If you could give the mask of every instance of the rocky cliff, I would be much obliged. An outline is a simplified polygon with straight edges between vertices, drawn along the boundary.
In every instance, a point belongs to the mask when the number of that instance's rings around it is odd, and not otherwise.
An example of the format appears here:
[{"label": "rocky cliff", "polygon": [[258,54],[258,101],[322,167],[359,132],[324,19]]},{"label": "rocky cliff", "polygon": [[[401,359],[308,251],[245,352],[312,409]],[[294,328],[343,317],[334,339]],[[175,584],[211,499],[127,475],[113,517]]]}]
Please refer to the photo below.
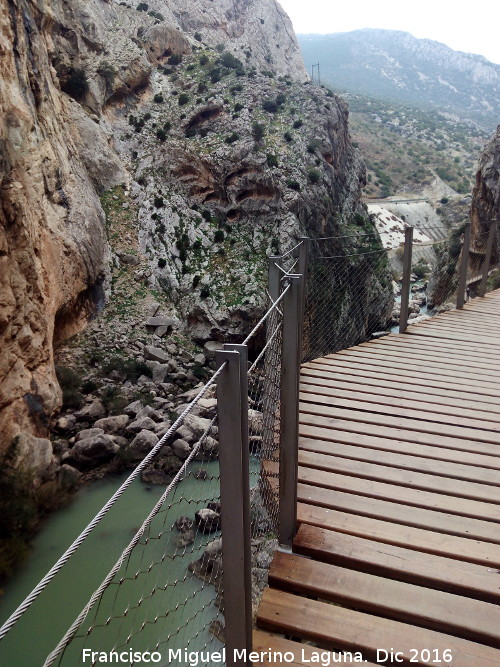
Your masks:
[{"label": "rocky cliff", "polygon": [[[500,124],[495,133],[486,146],[480,158],[473,195],[470,215],[474,245],[484,250],[489,229],[491,225],[499,225],[500,217]],[[493,247],[493,253],[492,264],[498,263],[498,242]]]},{"label": "rocky cliff", "polygon": [[[346,104],[325,90],[309,84],[289,19],[276,2],[265,0],[154,0],[136,5],[98,0],[74,1],[0,0],[1,110],[0,133],[2,203],[0,210],[0,379],[0,454],[16,443],[16,456],[42,480],[55,474],[48,423],[61,404],[61,393],[54,371],[54,348],[81,329],[107,303],[104,315],[93,328],[107,333],[110,347],[141,355],[143,347],[128,347],[143,312],[136,304],[152,301],[176,322],[177,330],[199,343],[240,334],[263,308],[263,255],[289,248],[301,234],[331,234],[352,224],[370,224],[359,200],[365,170],[348,136]],[[101,339],[92,338],[89,345],[98,346]]]}]

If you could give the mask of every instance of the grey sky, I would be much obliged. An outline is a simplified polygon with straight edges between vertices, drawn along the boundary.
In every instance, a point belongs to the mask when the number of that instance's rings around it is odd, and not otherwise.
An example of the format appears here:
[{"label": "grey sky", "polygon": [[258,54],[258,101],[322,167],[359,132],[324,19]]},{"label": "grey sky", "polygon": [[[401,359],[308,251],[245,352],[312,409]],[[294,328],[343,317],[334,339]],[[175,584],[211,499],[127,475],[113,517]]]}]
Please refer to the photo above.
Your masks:
[{"label": "grey sky", "polygon": [[454,0],[420,0],[416,3],[411,3],[406,0],[344,0],[340,3],[333,0],[278,0],[290,17],[297,33],[322,33],[343,32],[364,28],[382,28],[407,31],[419,38],[426,38],[441,42],[455,50],[483,55],[490,61],[500,64],[500,2],[496,0],[484,0],[479,4],[464,3]]}]

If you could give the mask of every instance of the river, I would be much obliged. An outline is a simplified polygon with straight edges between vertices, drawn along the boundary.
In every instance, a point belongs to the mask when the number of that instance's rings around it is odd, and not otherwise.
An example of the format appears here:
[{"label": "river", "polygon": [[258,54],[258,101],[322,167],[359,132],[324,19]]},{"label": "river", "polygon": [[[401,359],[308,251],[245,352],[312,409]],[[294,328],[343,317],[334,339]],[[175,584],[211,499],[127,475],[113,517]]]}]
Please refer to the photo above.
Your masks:
[{"label": "river", "polygon": [[[172,635],[168,647],[201,650],[208,644],[211,651],[218,651],[221,645],[208,630],[209,622],[218,616],[218,611],[213,602],[215,595],[213,587],[205,584],[187,570],[188,563],[199,558],[206,543],[213,539],[213,535],[197,536],[193,545],[183,549],[177,548],[178,530],[170,528],[177,517],[185,515],[193,518],[196,511],[218,496],[218,479],[197,480],[191,474],[181,481],[175,491],[169,508],[158,515],[152,525],[148,542],[135,548],[126,566],[126,577],[131,579],[119,585],[111,584],[99,606],[96,621],[92,610],[83,626],[104,624],[87,637],[73,641],[57,666],[74,667],[82,664],[82,649],[107,650],[122,645],[122,650],[151,650],[158,640]],[[118,558],[163,492],[165,487],[146,485],[136,480],[15,626],[0,643],[0,667],[40,667]],[[83,487],[68,506],[47,518],[33,542],[31,552],[6,586],[0,599],[0,625],[11,614],[122,483],[126,476],[112,476]],[[218,463],[203,464],[209,475],[218,475]],[[134,609],[142,596],[146,596],[154,589],[158,590]],[[166,643],[157,650],[166,655]],[[130,632],[135,634],[127,644],[126,639]],[[141,575],[134,580],[135,571],[141,571]],[[169,664],[165,657],[158,665]]]}]

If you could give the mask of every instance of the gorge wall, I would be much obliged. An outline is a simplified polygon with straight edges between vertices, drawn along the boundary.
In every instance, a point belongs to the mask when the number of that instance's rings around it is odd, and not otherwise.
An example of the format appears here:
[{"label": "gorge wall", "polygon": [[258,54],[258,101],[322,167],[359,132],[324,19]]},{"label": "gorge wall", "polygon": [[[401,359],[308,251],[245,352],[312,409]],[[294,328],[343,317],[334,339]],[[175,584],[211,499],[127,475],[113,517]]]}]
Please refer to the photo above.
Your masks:
[{"label": "gorge wall", "polygon": [[[134,266],[133,281],[154,294],[196,342],[229,339],[245,330],[264,306],[262,285],[265,255],[288,249],[302,233],[317,237],[347,230],[360,234],[371,225],[359,199],[365,170],[348,134],[346,105],[334,95],[309,83],[290,21],[275,0],[154,0],[136,5],[100,0],[82,1],[0,0],[0,171],[2,195],[0,210],[0,457],[15,442],[17,457],[41,478],[52,475],[53,460],[48,424],[62,403],[54,368],[54,347],[83,328],[105,302],[112,303],[116,292],[116,275]],[[123,214],[119,228],[113,228],[102,207],[113,206]]]}]

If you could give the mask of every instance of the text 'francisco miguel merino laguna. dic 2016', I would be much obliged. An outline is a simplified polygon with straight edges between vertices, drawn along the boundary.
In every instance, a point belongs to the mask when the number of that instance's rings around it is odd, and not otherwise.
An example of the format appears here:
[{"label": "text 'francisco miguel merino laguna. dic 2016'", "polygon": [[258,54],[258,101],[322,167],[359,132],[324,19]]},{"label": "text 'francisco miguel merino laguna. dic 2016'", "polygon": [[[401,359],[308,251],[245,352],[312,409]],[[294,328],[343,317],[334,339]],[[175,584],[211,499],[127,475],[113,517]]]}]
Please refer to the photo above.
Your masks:
[{"label": "text 'francisco miguel merino laguna. dic 2016'", "polygon": [[[167,663],[178,667],[182,665],[193,667],[209,664],[214,665],[226,663],[226,649],[217,652],[199,651],[189,651],[185,649],[168,650],[168,654],[164,657],[160,652],[138,651],[131,649],[122,652],[114,651],[108,652],[94,651],[90,649],[82,649],[82,663],[133,664],[144,663],[154,664],[166,659]],[[293,652],[284,652],[268,650],[262,651],[234,650],[234,661],[239,660],[248,663],[260,663],[265,660],[269,664],[291,664],[299,658],[303,664],[320,665],[324,667],[329,667],[334,664],[343,664],[364,663],[361,652],[344,652],[334,653],[326,651],[311,651],[305,652],[303,648]]]}]

